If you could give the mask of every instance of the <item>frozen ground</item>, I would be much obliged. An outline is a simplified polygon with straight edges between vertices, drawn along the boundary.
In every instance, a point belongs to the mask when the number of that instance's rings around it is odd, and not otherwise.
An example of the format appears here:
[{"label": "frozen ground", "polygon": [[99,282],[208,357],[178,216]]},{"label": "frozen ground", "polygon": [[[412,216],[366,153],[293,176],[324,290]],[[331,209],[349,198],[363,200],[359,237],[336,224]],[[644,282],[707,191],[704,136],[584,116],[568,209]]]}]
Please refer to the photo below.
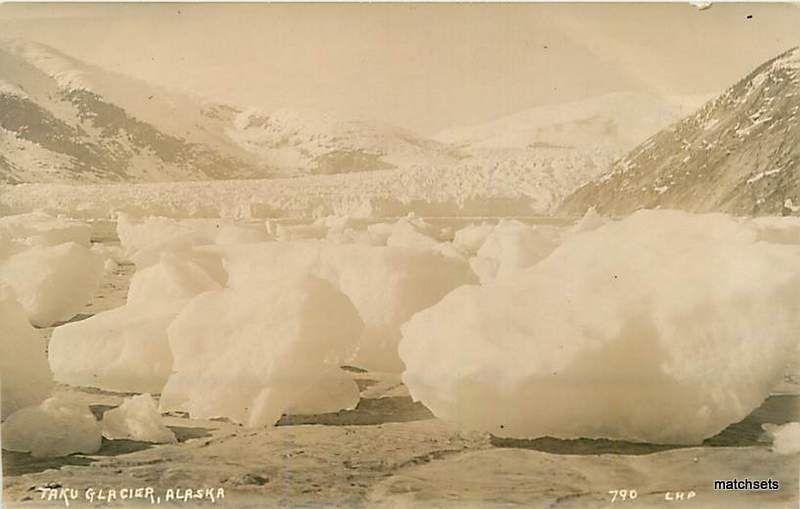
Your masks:
[{"label": "frozen ground", "polygon": [[[164,419],[179,443],[159,445],[131,440],[105,440],[98,453],[53,459],[34,459],[27,454],[3,452],[4,507],[59,507],[64,501],[42,501],[37,487],[62,487],[76,490],[151,487],[164,497],[168,489],[225,488],[223,507],[303,506],[390,507],[611,507],[614,490],[637,490],[636,502],[621,501],[619,493],[613,505],[672,507],[671,498],[693,496],[683,507],[792,507],[798,499],[798,455],[780,455],[772,451],[760,425],[764,423],[778,424],[800,420],[800,380],[794,368],[772,397],[748,417],[697,447],[637,444],[604,440],[502,439],[486,434],[455,431],[431,415],[422,405],[412,402],[397,376],[347,370],[362,391],[358,408],[330,414],[284,416],[277,427],[246,429],[225,421],[192,420],[178,413]],[[133,266],[121,265],[105,276],[95,300],[74,321],[123,304]],[[714,479],[771,479],[782,482],[778,492],[713,492]],[[61,386],[58,390],[78,394],[98,416],[122,403],[126,395]],[[112,223],[96,223],[93,238],[114,245]],[[38,329],[44,342],[53,331]]]}]

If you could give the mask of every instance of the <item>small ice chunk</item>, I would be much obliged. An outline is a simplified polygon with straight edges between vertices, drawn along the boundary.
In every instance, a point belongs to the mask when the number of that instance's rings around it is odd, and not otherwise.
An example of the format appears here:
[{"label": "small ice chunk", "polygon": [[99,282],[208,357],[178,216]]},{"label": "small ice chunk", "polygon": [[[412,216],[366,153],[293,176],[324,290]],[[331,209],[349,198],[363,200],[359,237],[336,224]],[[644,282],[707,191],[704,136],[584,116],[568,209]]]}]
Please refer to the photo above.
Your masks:
[{"label": "small ice chunk", "polygon": [[277,228],[279,223],[272,219],[267,219],[264,224],[267,235],[270,240],[277,238],[278,233]]},{"label": "small ice chunk", "polygon": [[91,251],[99,256],[103,259],[104,273],[107,274],[112,273],[119,268],[118,256],[122,252],[114,250],[114,247],[106,246],[99,244],[92,244]]},{"label": "small ice chunk", "polygon": [[343,231],[347,229],[355,227],[355,223],[351,217],[347,216],[327,216],[323,221],[324,225],[329,228],[329,231]]},{"label": "small ice chunk", "polygon": [[1,420],[23,407],[37,404],[47,397],[52,386],[52,378],[45,351],[45,346],[35,333],[28,320],[27,315],[22,307],[16,300],[11,289],[0,284],[0,371],[2,378],[0,385]]},{"label": "small ice chunk", "polygon": [[97,452],[101,446],[101,431],[100,426],[88,406],[71,396],[62,393],[48,399],[37,406],[29,406],[12,413],[2,425],[2,448],[9,451],[30,452],[34,458],[65,456],[76,453],[91,454]]},{"label": "small ice chunk", "polygon": [[708,1],[691,1],[690,4],[697,8],[699,10],[704,10],[708,9],[712,6],[712,2]]},{"label": "small ice chunk", "polygon": [[109,258],[105,260],[104,265],[104,273],[108,274],[112,273],[118,269],[119,265],[113,259]]},{"label": "small ice chunk", "polygon": [[92,243],[91,250],[105,259],[114,261],[117,264],[127,263],[129,261],[126,257],[122,248],[118,245],[110,245],[99,243]]},{"label": "small ice chunk", "polygon": [[374,245],[378,245],[385,246],[395,227],[395,223],[374,223],[367,226],[367,232],[371,237]]},{"label": "small ice chunk", "polygon": [[391,233],[387,239],[386,246],[415,248],[422,249],[436,249],[439,245],[438,241],[425,233],[424,228],[412,221],[404,218],[398,221],[393,227]]},{"label": "small ice chunk", "polygon": [[767,424],[763,424],[762,427],[772,439],[772,450],[779,454],[790,455],[800,453],[800,422],[791,422],[783,425]]},{"label": "small ice chunk", "polygon": [[458,230],[455,234],[453,244],[464,251],[468,254],[473,255],[479,250],[493,230],[494,226],[488,223],[483,223],[479,225],[470,225]]},{"label": "small ice chunk", "polygon": [[479,277],[482,284],[497,280],[512,279],[519,273],[548,256],[558,245],[560,241],[560,234],[557,229],[544,226],[530,226],[515,220],[502,220],[492,231],[478,251],[476,256],[469,261],[473,270]]},{"label": "small ice chunk", "polygon": [[144,442],[159,443],[177,443],[176,435],[162,423],[162,419],[155,402],[150,394],[144,393],[127,399],[119,406],[104,413],[102,423],[102,434],[105,438],[113,440],[126,439]]},{"label": "small ice chunk", "polygon": [[72,242],[54,246],[34,247],[12,256],[0,263],[0,281],[7,284],[13,288],[19,301],[25,309],[31,323],[36,326],[45,327],[67,320],[84,308],[99,287],[104,271],[103,259],[88,248]]}]

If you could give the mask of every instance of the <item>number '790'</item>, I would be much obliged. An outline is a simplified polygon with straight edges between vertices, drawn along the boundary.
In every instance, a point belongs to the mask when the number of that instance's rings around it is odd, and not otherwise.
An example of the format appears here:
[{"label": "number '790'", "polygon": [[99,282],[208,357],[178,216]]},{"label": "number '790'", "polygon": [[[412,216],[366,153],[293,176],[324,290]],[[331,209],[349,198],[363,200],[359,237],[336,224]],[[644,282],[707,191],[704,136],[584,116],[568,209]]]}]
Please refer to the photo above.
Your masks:
[{"label": "number '790'", "polygon": [[611,502],[631,500],[635,500],[638,496],[637,490],[633,489],[622,489],[618,490],[609,490],[608,492],[612,497]]}]

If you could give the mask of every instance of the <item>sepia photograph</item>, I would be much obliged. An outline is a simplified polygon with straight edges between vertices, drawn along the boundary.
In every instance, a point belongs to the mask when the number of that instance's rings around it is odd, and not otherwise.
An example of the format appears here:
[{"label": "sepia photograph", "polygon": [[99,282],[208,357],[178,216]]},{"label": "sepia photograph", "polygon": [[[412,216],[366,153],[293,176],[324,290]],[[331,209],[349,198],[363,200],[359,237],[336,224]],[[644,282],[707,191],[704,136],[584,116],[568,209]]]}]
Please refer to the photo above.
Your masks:
[{"label": "sepia photograph", "polygon": [[800,505],[800,3],[695,3],[1,3],[0,9],[0,509],[198,507],[203,508],[486,509],[678,508],[797,509]]}]

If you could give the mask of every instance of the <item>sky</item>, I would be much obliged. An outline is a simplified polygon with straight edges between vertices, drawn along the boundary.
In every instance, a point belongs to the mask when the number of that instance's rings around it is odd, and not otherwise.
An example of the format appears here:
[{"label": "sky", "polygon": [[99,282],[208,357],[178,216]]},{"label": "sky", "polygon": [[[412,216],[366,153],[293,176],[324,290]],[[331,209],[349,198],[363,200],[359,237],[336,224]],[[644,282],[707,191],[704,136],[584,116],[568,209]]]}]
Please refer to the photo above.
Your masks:
[{"label": "sky", "polygon": [[26,38],[50,45],[76,58],[164,86],[187,91],[219,101],[265,109],[288,108],[327,110],[346,117],[376,119],[430,135],[448,127],[476,124],[536,106],[578,100],[611,92],[635,91],[666,95],[692,95],[719,92],[771,57],[800,44],[800,6],[787,4],[717,4],[703,10],[684,4],[0,4],[0,35]]}]

